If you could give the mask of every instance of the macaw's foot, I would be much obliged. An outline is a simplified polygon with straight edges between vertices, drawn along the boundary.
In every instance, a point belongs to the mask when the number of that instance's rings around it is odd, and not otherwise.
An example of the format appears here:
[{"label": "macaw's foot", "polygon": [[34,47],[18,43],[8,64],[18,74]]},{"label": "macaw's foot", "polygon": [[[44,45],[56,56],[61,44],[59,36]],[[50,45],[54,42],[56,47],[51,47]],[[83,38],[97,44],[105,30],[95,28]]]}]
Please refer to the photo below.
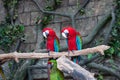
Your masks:
[{"label": "macaw's foot", "polygon": [[74,54],[75,54],[74,51],[75,50],[70,51]]},{"label": "macaw's foot", "polygon": [[68,51],[68,52],[68,59],[72,60],[71,59],[70,55],[69,57],[70,51]]},{"label": "macaw's foot", "polygon": [[50,50],[48,50],[48,56],[50,56]]}]

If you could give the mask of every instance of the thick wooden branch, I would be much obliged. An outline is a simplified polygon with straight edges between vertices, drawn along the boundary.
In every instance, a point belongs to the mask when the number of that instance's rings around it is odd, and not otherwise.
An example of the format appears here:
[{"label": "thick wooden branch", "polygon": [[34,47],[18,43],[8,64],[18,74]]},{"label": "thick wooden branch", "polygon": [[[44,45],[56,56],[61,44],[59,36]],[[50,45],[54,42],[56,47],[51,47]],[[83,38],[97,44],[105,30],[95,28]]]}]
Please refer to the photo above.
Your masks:
[{"label": "thick wooden branch", "polygon": [[[50,56],[49,57],[48,53],[34,53],[36,52],[28,53],[21,53],[13,52],[15,53],[1,54],[0,55],[0,60],[7,59],[15,59],[15,60],[17,63],[19,58],[25,58],[23,59],[28,58],[26,59],[30,58],[28,59],[39,58],[56,58],[62,56],[68,56],[68,52],[50,52]],[[71,51],[69,55],[70,56],[74,56],[83,55],[87,55],[87,54],[99,52],[100,53],[103,55],[104,55],[104,50],[106,50],[110,48],[111,47],[105,45],[101,45],[96,47],[84,49],[82,50],[74,51],[75,54],[74,55]]]},{"label": "thick wooden branch", "polygon": [[73,62],[64,56],[63,56],[57,59],[57,65],[58,69],[71,75],[74,79],[75,80],[96,80],[93,75],[93,74],[88,71],[77,64]]}]

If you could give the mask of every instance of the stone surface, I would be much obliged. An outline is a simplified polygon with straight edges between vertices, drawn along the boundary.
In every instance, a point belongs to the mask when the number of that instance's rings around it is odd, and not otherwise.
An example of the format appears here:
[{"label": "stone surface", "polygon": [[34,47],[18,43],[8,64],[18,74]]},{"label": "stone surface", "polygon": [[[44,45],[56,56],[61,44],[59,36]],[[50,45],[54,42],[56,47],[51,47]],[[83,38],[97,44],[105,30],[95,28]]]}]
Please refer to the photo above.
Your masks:
[{"label": "stone surface", "polygon": [[2,0],[0,0],[0,24],[2,20],[3,22],[5,20],[6,14],[4,6]]},{"label": "stone surface", "polygon": [[92,30],[96,25],[97,23],[97,18],[93,17],[94,18],[88,18],[80,20],[78,20],[76,21],[77,31],[79,31],[80,32],[82,36],[87,36]]},{"label": "stone surface", "polygon": [[24,0],[20,0],[22,1],[19,1],[18,10],[18,12],[19,14],[24,12]]},{"label": "stone surface", "polygon": [[37,42],[35,50],[43,49],[46,48],[46,45],[45,45],[42,33],[42,31],[39,26],[38,31]]},{"label": "stone surface", "polygon": [[72,25],[71,22],[72,21],[67,21],[62,23],[62,28],[68,26],[68,25]]},{"label": "stone surface", "polygon": [[75,13],[78,9],[78,6],[68,6],[70,7],[66,6],[68,7],[63,7],[56,10],[56,12],[58,12],[71,15]]},{"label": "stone surface", "polygon": [[58,22],[64,22],[69,20],[69,18],[68,17],[58,16],[60,15],[55,15],[53,21]]},{"label": "stone surface", "polygon": [[56,33],[57,36],[60,37],[60,24],[58,23],[54,24],[50,24],[46,26],[49,27],[53,29]]},{"label": "stone surface", "polygon": [[86,11],[86,15],[89,16],[94,15],[98,15],[105,14],[112,10],[113,5],[113,3],[114,5],[113,0],[106,0],[108,1],[104,0],[94,0],[96,1],[91,1],[87,6],[85,10]]},{"label": "stone surface", "polygon": [[27,43],[23,43],[20,48],[20,51],[23,52],[33,52],[35,49],[36,44],[34,43],[29,44]]},{"label": "stone surface", "polygon": [[24,3],[24,12],[28,12],[33,11],[31,12],[35,11],[38,11],[38,9],[36,5],[30,0],[25,0]]},{"label": "stone surface", "polygon": [[36,43],[36,36],[37,38],[36,33],[36,27],[35,26],[31,26],[29,27],[25,27],[25,43]]},{"label": "stone surface", "polygon": [[31,25],[35,25],[35,23],[38,17],[41,18],[42,17],[42,13],[38,12],[31,12]]},{"label": "stone surface", "polygon": [[18,18],[19,18],[20,23],[24,25],[30,25],[30,13],[21,13],[23,14],[19,14]]},{"label": "stone surface", "polygon": [[62,0],[61,6],[59,7],[63,7],[68,6],[68,4],[69,0]]},{"label": "stone surface", "polygon": [[78,1],[79,0],[69,0],[69,5],[76,5]]}]

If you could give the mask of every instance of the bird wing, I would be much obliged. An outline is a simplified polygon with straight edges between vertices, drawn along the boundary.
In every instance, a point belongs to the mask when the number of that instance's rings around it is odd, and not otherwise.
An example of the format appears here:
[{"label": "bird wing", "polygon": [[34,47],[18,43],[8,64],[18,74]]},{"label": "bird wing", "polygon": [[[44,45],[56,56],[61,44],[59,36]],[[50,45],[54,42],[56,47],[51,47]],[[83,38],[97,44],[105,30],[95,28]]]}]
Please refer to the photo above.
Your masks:
[{"label": "bird wing", "polygon": [[60,44],[59,46],[59,42],[56,38],[54,41],[54,50],[55,52],[59,52]]},{"label": "bird wing", "polygon": [[81,36],[77,35],[76,37],[76,41],[77,49],[80,50],[82,49],[82,40]]}]

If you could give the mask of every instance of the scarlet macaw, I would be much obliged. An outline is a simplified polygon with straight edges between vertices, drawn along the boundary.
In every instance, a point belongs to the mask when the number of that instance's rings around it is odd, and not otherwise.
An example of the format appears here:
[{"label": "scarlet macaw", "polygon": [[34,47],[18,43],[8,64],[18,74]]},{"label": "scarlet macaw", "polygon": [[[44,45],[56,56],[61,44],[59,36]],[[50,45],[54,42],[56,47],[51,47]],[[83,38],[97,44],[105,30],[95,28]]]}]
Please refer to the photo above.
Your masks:
[{"label": "scarlet macaw", "polygon": [[[56,35],[55,31],[53,29],[50,28],[45,28],[43,29],[43,35],[47,40],[46,40],[46,46],[48,51],[55,51],[55,52],[58,52],[60,47],[59,44],[60,44],[58,37]],[[53,75],[53,71],[51,72],[51,68],[50,68],[51,64],[49,64],[49,61],[53,60],[52,61],[57,61],[55,59],[50,59],[48,60],[48,78],[49,80],[53,80],[51,77],[52,77],[51,75]],[[55,79],[54,80],[59,80],[59,79],[57,79],[56,77],[61,76],[57,74],[57,72],[54,72],[54,74],[56,74],[57,76],[54,76]],[[48,52],[48,55],[50,55],[49,52]],[[53,67],[52,71],[55,68]],[[56,69],[54,71],[56,71]],[[60,80],[62,80],[61,78]],[[59,72],[62,73],[62,72]],[[62,75],[62,74],[61,74]],[[50,75],[50,76],[49,75]]]},{"label": "scarlet macaw", "polygon": [[46,45],[48,51],[53,51],[58,52],[60,47],[59,44],[60,44],[59,39],[56,35],[55,31],[53,29],[49,28],[44,28],[43,31],[43,36],[47,39],[46,42],[47,40]]},{"label": "scarlet macaw", "polygon": [[[80,33],[75,30],[75,29],[70,26],[68,26],[66,27],[61,30],[62,36],[66,38],[67,43],[68,47],[68,51],[72,51],[74,53],[73,51],[76,50],[81,50],[82,48],[82,39]],[[72,57],[72,60],[76,63],[78,64],[80,60],[80,56],[76,57]]]}]

